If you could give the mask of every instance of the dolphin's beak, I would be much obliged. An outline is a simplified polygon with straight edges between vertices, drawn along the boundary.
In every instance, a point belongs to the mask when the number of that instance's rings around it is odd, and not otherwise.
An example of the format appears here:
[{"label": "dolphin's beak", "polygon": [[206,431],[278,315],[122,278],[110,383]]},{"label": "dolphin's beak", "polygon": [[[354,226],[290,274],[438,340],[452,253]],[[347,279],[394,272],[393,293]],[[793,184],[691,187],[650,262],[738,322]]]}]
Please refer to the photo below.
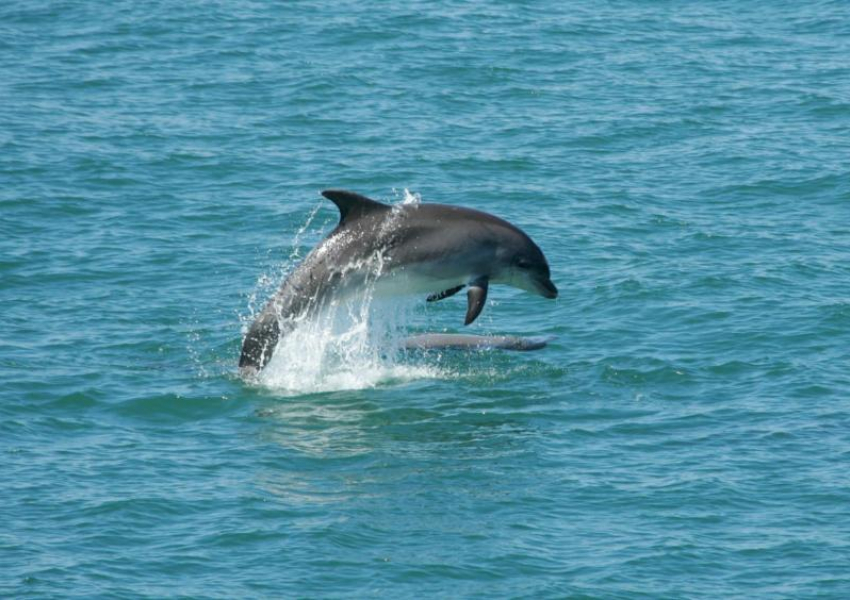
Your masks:
[{"label": "dolphin's beak", "polygon": [[549,278],[548,278],[544,280],[539,280],[535,283],[537,283],[539,293],[546,298],[551,299],[557,298],[558,294],[558,290]]}]

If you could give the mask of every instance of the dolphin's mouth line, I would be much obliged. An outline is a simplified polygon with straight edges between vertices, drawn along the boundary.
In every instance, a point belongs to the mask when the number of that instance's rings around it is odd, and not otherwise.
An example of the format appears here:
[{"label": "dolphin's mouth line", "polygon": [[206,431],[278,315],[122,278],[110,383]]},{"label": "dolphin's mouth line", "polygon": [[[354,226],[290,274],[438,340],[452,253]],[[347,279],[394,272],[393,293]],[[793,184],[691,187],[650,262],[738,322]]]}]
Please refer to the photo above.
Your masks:
[{"label": "dolphin's mouth line", "polygon": [[548,299],[553,299],[557,298],[559,293],[557,288],[549,279],[539,284],[541,289],[541,295]]}]

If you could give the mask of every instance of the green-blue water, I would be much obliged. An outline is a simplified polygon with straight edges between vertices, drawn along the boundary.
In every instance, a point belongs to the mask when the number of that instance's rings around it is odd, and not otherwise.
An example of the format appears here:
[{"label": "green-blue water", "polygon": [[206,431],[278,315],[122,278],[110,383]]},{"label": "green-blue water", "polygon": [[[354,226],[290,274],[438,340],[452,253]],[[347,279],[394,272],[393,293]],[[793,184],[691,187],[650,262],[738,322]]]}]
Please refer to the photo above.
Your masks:
[{"label": "green-blue water", "polygon": [[[0,6],[0,595],[18,597],[222,597],[848,598],[850,591],[850,13],[845,2],[458,2],[69,2],[32,0]],[[428,200],[485,209],[522,226],[547,254],[561,295],[555,302],[498,286],[472,332],[558,336],[552,346],[535,353],[451,352],[322,365],[318,372],[281,371],[289,386],[248,386],[235,375],[241,336],[249,316],[337,217],[318,190],[344,187],[393,203],[408,189]],[[461,331],[463,295],[426,307],[422,297],[407,313],[410,330]]]}]

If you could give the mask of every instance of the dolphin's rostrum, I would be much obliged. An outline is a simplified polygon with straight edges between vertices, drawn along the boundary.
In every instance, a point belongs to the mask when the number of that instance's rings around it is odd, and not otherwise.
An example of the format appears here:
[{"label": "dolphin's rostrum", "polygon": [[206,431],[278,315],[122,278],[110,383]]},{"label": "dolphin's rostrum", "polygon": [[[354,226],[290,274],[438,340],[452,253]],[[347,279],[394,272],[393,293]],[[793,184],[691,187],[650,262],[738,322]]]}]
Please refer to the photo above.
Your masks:
[{"label": "dolphin's rostrum", "polygon": [[539,247],[519,228],[488,213],[455,206],[426,203],[387,205],[348,191],[326,190],[321,194],[334,202],[340,211],[340,222],[288,277],[251,326],[244,340],[239,365],[244,374],[256,373],[269,362],[280,337],[293,328],[297,319],[368,284],[373,285],[375,295],[428,294],[428,302],[450,297],[468,285],[468,306],[464,324],[471,324],[483,310],[490,284],[507,284],[547,298],[557,298],[557,289],[551,281],[548,263]]}]

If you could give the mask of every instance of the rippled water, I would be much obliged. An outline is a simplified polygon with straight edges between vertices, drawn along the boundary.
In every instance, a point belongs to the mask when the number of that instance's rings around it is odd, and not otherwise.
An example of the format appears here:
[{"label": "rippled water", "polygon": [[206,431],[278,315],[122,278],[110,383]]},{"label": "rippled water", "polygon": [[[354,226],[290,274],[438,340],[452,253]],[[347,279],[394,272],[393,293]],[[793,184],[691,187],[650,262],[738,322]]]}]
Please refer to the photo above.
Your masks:
[{"label": "rippled water", "polygon": [[[844,2],[407,2],[181,3],[165,0],[145,3],[37,1],[0,6],[0,449],[0,593],[17,597],[597,597],[601,598],[846,597],[850,594],[850,35],[850,16]],[[289,269],[334,225],[335,209],[317,193],[325,187],[348,188],[385,201],[401,202],[406,188],[430,200],[488,210],[523,227],[547,253],[561,297],[554,302],[495,285],[473,332],[558,337],[542,352],[415,353],[389,361],[321,363],[318,376],[280,366],[278,382],[247,386],[235,374],[243,327]],[[465,307],[462,296],[427,306],[421,298],[388,313],[403,329],[460,331]]]}]

